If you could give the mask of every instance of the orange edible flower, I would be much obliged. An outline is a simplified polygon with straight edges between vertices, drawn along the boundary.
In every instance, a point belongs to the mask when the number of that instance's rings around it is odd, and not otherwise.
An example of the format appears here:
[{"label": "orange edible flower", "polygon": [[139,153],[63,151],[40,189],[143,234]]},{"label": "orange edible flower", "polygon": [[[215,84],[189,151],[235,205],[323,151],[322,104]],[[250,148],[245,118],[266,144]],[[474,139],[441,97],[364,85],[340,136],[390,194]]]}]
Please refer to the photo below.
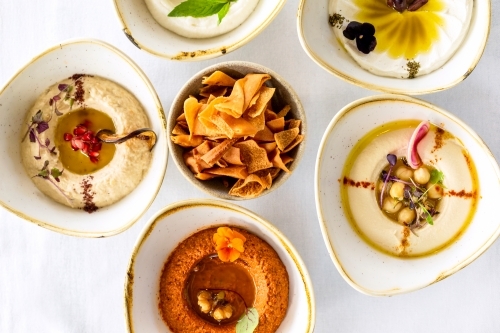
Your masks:
[{"label": "orange edible flower", "polygon": [[218,256],[222,261],[226,262],[230,261],[233,262],[239,258],[240,254],[244,252],[244,243],[246,239],[242,234],[227,227],[219,227],[216,234],[214,234],[213,239],[215,243]]}]

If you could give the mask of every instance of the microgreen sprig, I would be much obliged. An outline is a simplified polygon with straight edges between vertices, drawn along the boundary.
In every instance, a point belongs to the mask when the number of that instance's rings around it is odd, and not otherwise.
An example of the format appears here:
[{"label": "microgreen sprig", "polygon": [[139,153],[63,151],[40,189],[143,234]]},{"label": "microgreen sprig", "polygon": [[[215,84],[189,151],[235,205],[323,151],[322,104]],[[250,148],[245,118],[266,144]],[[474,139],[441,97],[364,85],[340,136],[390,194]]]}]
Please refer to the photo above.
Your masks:
[{"label": "microgreen sprig", "polygon": [[238,0],[186,0],[175,7],[168,15],[170,17],[182,17],[189,16],[197,18],[211,16],[217,14],[218,16],[218,24],[220,24],[222,20],[227,14],[229,10],[230,4]]},{"label": "microgreen sprig", "polygon": [[385,177],[383,186],[381,191],[380,198],[380,207],[383,207],[383,195],[385,191],[386,186],[392,170],[397,161],[397,157],[393,154],[388,154],[387,157],[386,157],[390,165],[390,167],[386,177]]},{"label": "microgreen sprig", "polygon": [[[49,101],[49,105],[53,107],[53,109],[54,113],[58,116],[63,116],[63,112],[62,114],[57,107],[57,103],[62,99],[67,102],[69,103],[70,109],[71,111],[74,102],[74,98],[70,96],[70,92],[72,91],[73,87],[73,86],[66,84],[59,84],[58,87],[59,93],[51,98]],[[64,98],[61,98],[61,94],[63,94],[64,92]]]},{"label": "microgreen sprig", "polygon": [[60,182],[60,178],[62,175],[64,170],[59,170],[59,169],[55,167],[50,170],[49,171],[48,165],[49,167],[49,162],[50,161],[46,160],[43,166],[38,173],[32,178],[37,177],[47,180],[69,201],[73,200],[67,196],[61,188],[56,184]]},{"label": "microgreen sprig", "polygon": [[32,122],[28,125],[28,129],[22,140],[23,142],[28,135],[31,143],[37,142],[39,146],[39,151],[38,156],[33,157],[38,160],[41,159],[41,149],[43,148],[48,150],[52,154],[56,155],[55,148],[55,144],[51,149],[50,144],[50,140],[46,137],[45,142],[41,142],[41,141],[38,135],[46,131],[49,127],[48,122],[52,119],[50,118],[46,121],[43,120],[43,114],[41,110],[38,110],[36,114],[32,118]]}]

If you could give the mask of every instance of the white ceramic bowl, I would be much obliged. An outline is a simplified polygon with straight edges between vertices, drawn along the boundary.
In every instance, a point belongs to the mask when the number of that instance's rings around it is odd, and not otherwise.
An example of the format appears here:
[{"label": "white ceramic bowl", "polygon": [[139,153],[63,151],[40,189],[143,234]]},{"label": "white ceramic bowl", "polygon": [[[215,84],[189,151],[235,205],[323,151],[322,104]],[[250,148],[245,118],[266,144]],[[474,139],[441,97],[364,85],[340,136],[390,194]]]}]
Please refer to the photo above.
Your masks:
[{"label": "white ceramic bowl", "polygon": [[[80,39],[60,43],[37,56],[15,74],[0,91],[0,104],[2,108],[0,115],[0,152],[3,158],[0,168],[0,204],[18,216],[43,227],[68,235],[88,237],[102,237],[114,235],[125,230],[141,217],[153,201],[161,185],[166,169],[168,154],[165,131],[165,118],[159,98],[147,77],[133,61],[115,47],[101,41],[89,39]],[[153,152],[152,163],[148,172],[135,190],[117,203],[89,214],[81,210],[69,208],[54,201],[40,192],[26,173],[21,160],[20,146],[21,134],[26,128],[25,120],[26,114],[41,93],[59,80],[69,77],[76,73],[93,74],[109,79],[122,85],[138,99],[147,114],[152,127],[159,137]]]},{"label": "white ceramic bowl", "polygon": [[[275,94],[279,100],[279,108],[289,104],[291,107],[289,114],[290,118],[301,120],[300,134],[304,136],[304,140],[287,154],[294,159],[289,166],[290,174],[283,171],[273,180],[271,188],[262,192],[258,197],[269,194],[283,184],[292,174],[297,167],[303,155],[307,138],[307,125],[305,112],[298,96],[291,86],[280,76],[270,69],[258,64],[242,61],[230,61],[213,65],[206,68],[195,74],[180,90],[172,103],[167,122],[167,133],[171,133],[176,124],[176,120],[184,111],[184,102],[190,95],[197,96],[202,85],[201,82],[203,77],[209,75],[218,70],[226,73],[236,78],[240,78],[250,73],[266,73],[271,75],[270,84],[278,90]],[[184,162],[183,154],[186,150],[182,147],[175,144],[169,139],[168,144],[174,162],[185,178],[195,186],[206,193],[222,199],[231,200],[248,200],[248,198],[243,198],[229,195],[229,189],[225,187],[222,181],[218,178],[203,181],[196,178],[192,172]]]},{"label": "white ceramic bowl", "polygon": [[286,315],[277,332],[309,333],[313,332],[315,320],[315,303],[312,285],[306,268],[299,255],[283,234],[271,224],[252,212],[238,206],[221,201],[211,200],[190,200],[176,203],[166,207],[153,216],[140,235],[134,248],[127,273],[125,284],[125,302],[126,324],[128,332],[170,332],[160,315],[158,308],[159,281],[164,264],[171,253],[181,241],[198,231],[212,226],[221,224],[237,226],[253,233],[271,245],[277,253],[286,267],[289,277],[290,286],[289,295],[289,306]]},{"label": "white ceramic bowl", "polygon": [[114,0],[115,9],[125,34],[130,41],[137,47],[157,56],[164,57],[172,60],[195,61],[214,58],[235,50],[254,38],[267,27],[278,14],[287,0],[260,0],[257,6],[250,16],[239,26],[226,34],[210,38],[198,39],[187,38],[176,34],[162,27],[153,17],[149,11],[144,0]]},{"label": "white ceramic bowl", "polygon": [[[498,209],[498,198],[500,198],[500,169],[489,149],[474,131],[453,115],[429,103],[408,97],[392,95],[379,95],[358,100],[346,106],[333,118],[322,139],[316,162],[315,183],[316,208],[325,243],[332,259],[339,272],[351,286],[362,293],[378,296],[388,296],[417,290],[444,279],[469,264],[485,251],[500,235],[500,221],[495,213]],[[339,182],[346,159],[354,144],[371,130],[385,123],[405,119],[428,119],[431,123],[440,124],[463,143],[475,164],[479,180],[480,197],[477,209],[472,221],[461,237],[446,248],[433,255],[410,259],[393,257],[376,250],[360,238],[346,218],[342,205]]]},{"label": "white ceramic bowl", "polygon": [[332,27],[328,24],[328,9],[330,0],[301,0],[298,10],[297,23],[298,35],[303,48],[310,58],[327,71],[346,81],[367,89],[391,93],[414,95],[436,92],[450,88],[464,80],[473,70],[479,61],[484,51],[489,33],[491,21],[491,5],[489,0],[479,1],[474,1],[471,25],[463,42],[451,59],[440,68],[431,73],[412,79],[402,79],[378,76],[361,68],[343,48],[335,37]]}]

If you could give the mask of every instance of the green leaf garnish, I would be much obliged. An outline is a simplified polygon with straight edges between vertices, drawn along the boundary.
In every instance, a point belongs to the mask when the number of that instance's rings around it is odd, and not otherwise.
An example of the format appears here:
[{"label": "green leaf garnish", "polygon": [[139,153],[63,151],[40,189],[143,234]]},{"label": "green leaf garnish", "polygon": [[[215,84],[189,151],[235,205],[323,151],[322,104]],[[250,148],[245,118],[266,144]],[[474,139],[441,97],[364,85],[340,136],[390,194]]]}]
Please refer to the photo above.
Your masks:
[{"label": "green leaf garnish", "polygon": [[57,181],[59,182],[59,177],[62,175],[63,171],[61,171],[57,168],[52,168],[51,172],[51,176]]},{"label": "green leaf garnish", "polygon": [[431,170],[431,174],[429,182],[433,184],[442,184],[444,180],[444,173],[436,169]]},{"label": "green leaf garnish", "polygon": [[238,0],[186,0],[174,8],[168,15],[170,17],[184,17],[189,16],[197,18],[206,17],[217,14],[219,19],[218,22],[220,24],[222,20],[226,15],[229,11],[230,3]]},{"label": "green leaf garnish", "polygon": [[259,316],[258,312],[255,308],[251,307],[253,308],[248,308],[238,321],[236,325],[236,333],[252,333],[258,325],[259,321]]},{"label": "green leaf garnish", "polygon": [[419,205],[426,215],[426,220],[428,224],[432,225],[434,224],[433,219],[431,215],[427,209],[420,203],[419,204]]}]

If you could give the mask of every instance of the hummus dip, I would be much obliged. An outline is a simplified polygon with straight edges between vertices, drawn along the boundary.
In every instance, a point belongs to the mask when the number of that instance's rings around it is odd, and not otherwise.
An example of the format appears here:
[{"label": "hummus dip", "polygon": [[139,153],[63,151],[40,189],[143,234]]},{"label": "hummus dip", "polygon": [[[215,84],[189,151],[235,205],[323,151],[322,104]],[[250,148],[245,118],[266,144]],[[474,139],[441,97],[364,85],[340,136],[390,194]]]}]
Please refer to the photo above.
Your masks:
[{"label": "hummus dip", "polygon": [[366,135],[355,145],[347,159],[341,179],[341,195],[343,206],[349,221],[360,236],[369,244],[378,250],[391,255],[403,257],[416,257],[433,254],[453,243],[465,230],[470,223],[476,210],[479,193],[478,178],[474,164],[465,147],[450,133],[434,125],[418,145],[417,149],[423,163],[444,173],[444,194],[437,207],[439,213],[433,217],[433,225],[426,224],[414,233],[406,226],[389,219],[380,208],[375,188],[383,169],[388,165],[386,154],[393,154],[398,157],[405,156],[409,140],[420,121],[398,121],[386,124],[373,130]]},{"label": "hummus dip", "polygon": [[183,17],[169,17],[168,14],[177,6],[186,0],[145,0],[147,6],[153,17],[161,26],[179,35],[190,38],[206,38],[218,36],[226,33],[234,29],[243,23],[251,14],[257,5],[259,0],[238,0],[230,3],[229,11],[219,24],[218,14],[216,14],[206,17],[202,17],[198,18],[189,16]]},{"label": "hummus dip", "polygon": [[[231,229],[240,233],[247,239],[244,245],[244,251],[235,262],[222,262],[216,255],[213,238],[218,229],[216,227],[199,231],[179,244],[172,253],[165,264],[160,278],[159,301],[159,309],[164,320],[172,332],[177,333],[216,333],[229,332],[234,333],[236,323],[245,309],[240,309],[236,302],[242,298],[247,308],[252,307],[258,311],[259,321],[255,333],[273,332],[277,330],[285,316],[288,307],[289,287],[288,274],[285,267],[272,247],[261,239],[245,230],[232,227]],[[223,291],[227,301],[232,305],[233,310],[231,318],[217,322],[200,312],[200,308],[196,301],[196,296],[208,290],[217,292]],[[238,293],[242,297],[236,297]]]},{"label": "hummus dip", "polygon": [[[152,155],[146,141],[135,138],[118,145],[95,142],[99,148],[97,161],[91,162],[89,156],[82,154],[83,148],[75,152],[71,147],[71,142],[64,139],[61,130],[65,128],[74,115],[82,117],[89,126],[100,126],[100,118],[106,118],[103,127],[95,127],[94,135],[98,129],[106,128],[119,133],[127,133],[140,128],[149,127],[149,121],[139,102],[132,94],[116,83],[100,77],[80,74],[76,74],[71,77],[61,81],[48,88],[40,95],[26,115],[26,129],[22,130],[24,136],[21,143],[21,155],[23,164],[27,173],[39,190],[54,200],[69,207],[83,209],[90,213],[101,207],[110,205],[127,195],[139,184],[149,167]],[[38,116],[47,127],[40,131],[40,126],[32,121]],[[37,176],[44,168],[49,171],[46,178]],[[73,129],[77,122],[68,129],[67,135],[74,136]],[[55,169],[63,172],[59,176],[50,172]]]},{"label": "hummus dip", "polygon": [[[401,13],[387,5],[387,0],[329,0],[329,14],[335,16],[334,22],[331,21],[336,38],[354,60],[363,68],[377,75],[400,78],[411,78],[432,72],[445,64],[454,54],[464,40],[470,25],[472,14],[473,0],[430,0],[423,6],[415,11],[406,10]],[[357,49],[356,42],[344,37],[343,32],[350,21],[357,21],[361,23],[371,23],[375,28],[375,36],[377,40],[377,45],[373,51],[368,54],[364,54]]]}]

